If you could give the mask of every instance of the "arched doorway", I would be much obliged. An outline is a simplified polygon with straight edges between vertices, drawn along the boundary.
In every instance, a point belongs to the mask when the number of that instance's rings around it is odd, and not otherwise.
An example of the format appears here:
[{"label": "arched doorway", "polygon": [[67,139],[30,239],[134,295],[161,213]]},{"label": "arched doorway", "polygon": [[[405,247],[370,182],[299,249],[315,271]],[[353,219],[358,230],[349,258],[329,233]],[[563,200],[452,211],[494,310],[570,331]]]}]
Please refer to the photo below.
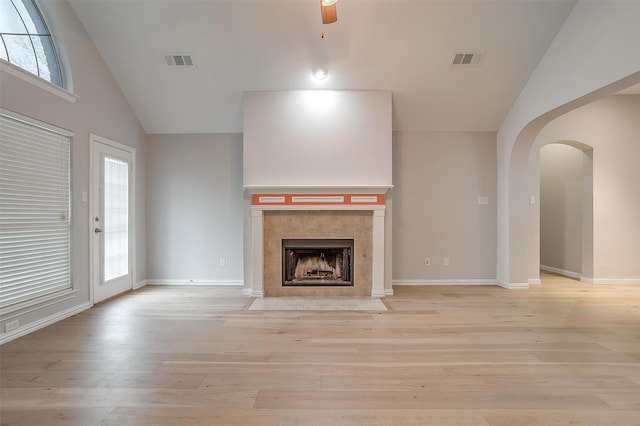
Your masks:
[{"label": "arched doorway", "polygon": [[[534,148],[537,136],[555,120],[576,109],[590,104],[638,83],[640,76],[640,71],[629,76],[544,113],[526,124],[518,133],[512,146],[503,151],[500,142],[505,138],[499,134],[498,196],[499,200],[498,217],[498,284],[506,288],[527,288],[531,282],[535,282],[531,274],[531,259],[534,255],[538,259],[538,246],[532,251],[533,241],[538,241],[538,234],[532,239],[531,227],[532,215],[538,216],[537,205],[531,203],[531,195],[535,194],[531,188],[531,171],[530,164],[533,153],[538,151]],[[502,154],[507,157],[508,161],[501,161]],[[583,274],[584,281],[590,282]]]}]

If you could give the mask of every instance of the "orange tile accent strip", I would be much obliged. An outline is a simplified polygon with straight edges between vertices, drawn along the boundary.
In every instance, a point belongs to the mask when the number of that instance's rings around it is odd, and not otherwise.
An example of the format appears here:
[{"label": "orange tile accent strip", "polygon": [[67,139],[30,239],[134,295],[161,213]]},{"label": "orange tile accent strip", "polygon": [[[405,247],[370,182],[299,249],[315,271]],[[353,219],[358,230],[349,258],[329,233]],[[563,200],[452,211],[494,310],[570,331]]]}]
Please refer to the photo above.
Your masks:
[{"label": "orange tile accent strip", "polygon": [[299,194],[252,194],[252,205],[281,205],[285,206],[296,205],[384,205],[385,201],[385,194]]}]

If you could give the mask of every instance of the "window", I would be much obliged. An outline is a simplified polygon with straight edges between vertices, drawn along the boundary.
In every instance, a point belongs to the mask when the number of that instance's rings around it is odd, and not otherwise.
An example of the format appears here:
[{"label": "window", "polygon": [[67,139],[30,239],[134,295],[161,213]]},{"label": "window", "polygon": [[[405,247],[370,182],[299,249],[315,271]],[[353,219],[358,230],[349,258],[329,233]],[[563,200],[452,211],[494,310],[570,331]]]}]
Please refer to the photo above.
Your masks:
[{"label": "window", "polygon": [[4,308],[71,288],[70,241],[70,155],[71,133],[47,126],[33,123],[29,120],[0,113],[0,308]]},{"label": "window", "polygon": [[5,60],[60,87],[63,87],[61,70],[53,39],[42,16],[34,0],[0,0],[0,58]]},{"label": "window", "polygon": [[121,160],[106,156],[104,160],[104,228],[105,239],[104,256],[104,281],[108,281],[128,274],[129,267],[128,263],[129,255],[129,190],[128,186],[129,180],[129,164]]}]

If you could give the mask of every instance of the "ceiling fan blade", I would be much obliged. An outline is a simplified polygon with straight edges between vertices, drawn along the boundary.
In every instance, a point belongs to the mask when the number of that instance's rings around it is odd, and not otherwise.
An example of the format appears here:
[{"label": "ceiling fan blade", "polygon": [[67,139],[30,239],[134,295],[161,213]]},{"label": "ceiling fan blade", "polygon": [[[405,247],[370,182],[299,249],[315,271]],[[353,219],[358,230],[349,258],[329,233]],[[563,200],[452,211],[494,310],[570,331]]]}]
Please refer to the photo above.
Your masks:
[{"label": "ceiling fan blade", "polygon": [[337,21],[337,14],[336,3],[329,6],[322,6],[322,0],[320,0],[321,11],[322,19],[322,24],[329,24],[333,23]]}]

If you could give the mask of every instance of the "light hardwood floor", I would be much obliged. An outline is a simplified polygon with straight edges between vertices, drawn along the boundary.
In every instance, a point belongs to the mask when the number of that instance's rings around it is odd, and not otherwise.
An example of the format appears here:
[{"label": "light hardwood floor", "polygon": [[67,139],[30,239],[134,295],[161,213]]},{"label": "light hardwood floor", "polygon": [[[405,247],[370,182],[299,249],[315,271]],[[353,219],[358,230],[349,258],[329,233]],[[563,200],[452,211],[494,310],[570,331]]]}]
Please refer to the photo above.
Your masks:
[{"label": "light hardwood floor", "polygon": [[99,305],[90,310],[0,347],[1,363],[1,425],[73,425],[172,425],[258,425],[405,426],[422,425],[506,426],[519,425],[640,425],[640,288],[636,286],[593,286],[546,274],[542,285],[526,290],[508,290],[487,286],[459,287],[396,287],[394,296],[386,298],[388,312],[247,311],[250,300],[236,288],[148,287]]}]

